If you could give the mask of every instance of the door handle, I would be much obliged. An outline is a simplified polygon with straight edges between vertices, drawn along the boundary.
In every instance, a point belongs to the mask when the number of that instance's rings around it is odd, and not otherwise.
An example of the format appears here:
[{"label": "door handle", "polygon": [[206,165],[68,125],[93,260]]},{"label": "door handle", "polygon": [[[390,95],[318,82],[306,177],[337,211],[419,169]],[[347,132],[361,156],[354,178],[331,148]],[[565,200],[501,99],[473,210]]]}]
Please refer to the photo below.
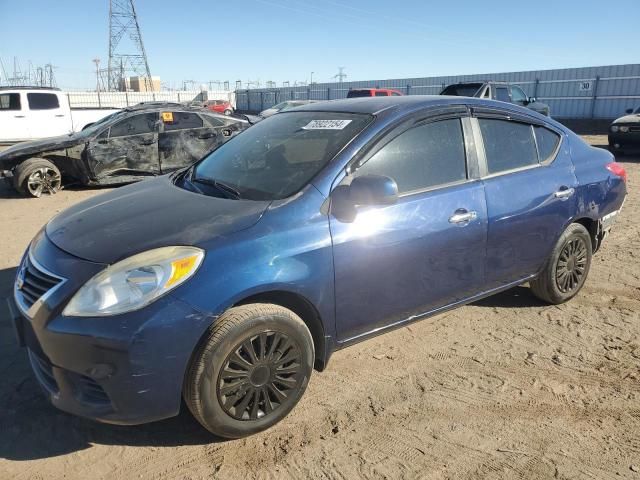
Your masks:
[{"label": "door handle", "polygon": [[14,115],[14,118],[25,118],[25,116],[23,115]]},{"label": "door handle", "polygon": [[196,138],[201,139],[208,139],[213,137],[215,135],[212,133],[204,133],[196,136],[198,137]]},{"label": "door handle", "polygon": [[144,140],[139,143],[142,145],[150,145],[154,143],[154,140],[152,139],[150,140]]},{"label": "door handle", "polygon": [[477,218],[477,211],[468,211],[464,209],[458,209],[449,219],[450,223],[458,224],[467,223]]},{"label": "door handle", "polygon": [[572,188],[568,188],[564,187],[554,193],[554,197],[560,199],[566,199],[573,195],[576,189]]},{"label": "door handle", "polygon": [[64,117],[64,114],[57,114],[54,116],[59,118]]}]

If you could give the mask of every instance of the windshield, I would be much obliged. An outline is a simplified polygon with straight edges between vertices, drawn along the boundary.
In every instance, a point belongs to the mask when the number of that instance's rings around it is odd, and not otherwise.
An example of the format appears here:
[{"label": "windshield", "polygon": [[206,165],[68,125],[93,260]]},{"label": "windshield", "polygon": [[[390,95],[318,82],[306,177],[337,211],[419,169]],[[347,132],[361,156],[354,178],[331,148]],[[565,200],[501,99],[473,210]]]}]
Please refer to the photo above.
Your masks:
[{"label": "windshield", "polygon": [[638,107],[637,107],[634,113],[639,114],[640,114],[640,106]]},{"label": "windshield", "polygon": [[95,122],[86,127],[79,132],[76,133],[76,135],[81,137],[90,136],[98,132],[104,127],[106,123],[110,121],[123,112],[122,110],[110,114]]},{"label": "windshield", "polygon": [[464,96],[469,97],[473,97],[483,85],[482,83],[474,83],[470,84],[456,84],[447,86],[441,93],[441,95]]},{"label": "windshield", "polygon": [[289,112],[270,117],[258,123],[221,146],[198,163],[191,177],[192,181],[211,184],[213,180],[235,190],[239,198],[255,200],[272,200],[285,198],[300,190],[348,143],[372,120],[371,115],[322,112]]},{"label": "windshield", "polygon": [[282,102],[280,103],[275,105],[269,108],[270,109],[278,110],[279,111],[286,107],[288,104],[288,102]]}]

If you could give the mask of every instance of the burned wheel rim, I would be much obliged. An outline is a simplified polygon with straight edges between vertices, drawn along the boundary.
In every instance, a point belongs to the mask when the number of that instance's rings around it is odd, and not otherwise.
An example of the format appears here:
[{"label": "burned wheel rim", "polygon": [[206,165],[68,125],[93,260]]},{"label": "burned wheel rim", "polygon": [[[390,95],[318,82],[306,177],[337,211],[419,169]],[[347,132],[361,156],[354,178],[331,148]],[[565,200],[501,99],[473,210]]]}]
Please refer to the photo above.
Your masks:
[{"label": "burned wheel rim", "polygon": [[555,278],[558,289],[563,293],[568,293],[580,288],[586,272],[588,257],[587,246],[583,238],[575,237],[568,240],[564,246],[558,258]]},{"label": "burned wheel rim", "polygon": [[60,189],[61,183],[61,177],[59,172],[52,168],[48,167],[42,167],[34,170],[27,179],[27,188],[30,194],[35,197],[40,197],[43,193],[50,194],[54,194]]},{"label": "burned wheel rim", "polygon": [[300,345],[292,338],[281,332],[273,331],[266,331],[247,338],[237,345],[227,357],[220,372],[216,387],[218,400],[224,412],[235,419],[245,421],[259,420],[272,415],[280,410],[288,403],[295,400],[296,394],[302,387],[302,357]]}]

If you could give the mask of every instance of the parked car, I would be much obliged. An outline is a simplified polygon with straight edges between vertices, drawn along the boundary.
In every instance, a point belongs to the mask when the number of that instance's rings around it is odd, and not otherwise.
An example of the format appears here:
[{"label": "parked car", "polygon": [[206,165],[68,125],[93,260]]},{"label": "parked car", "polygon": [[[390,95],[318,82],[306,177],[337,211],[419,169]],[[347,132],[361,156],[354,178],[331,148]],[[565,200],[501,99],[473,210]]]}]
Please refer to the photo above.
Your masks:
[{"label": "parked car", "polygon": [[179,104],[164,104],[155,102],[142,104],[116,112],[76,133],[28,142],[20,143],[0,152],[0,177],[10,178],[16,190],[25,196],[40,197],[43,193],[54,194],[65,184],[96,185],[110,185],[128,183],[151,176],[164,174],[191,164],[233,135],[249,125],[247,121],[215,114],[204,109],[191,109]]},{"label": "parked car", "polygon": [[550,107],[546,104],[539,102],[536,98],[527,96],[524,91],[520,86],[506,82],[488,81],[482,82],[465,82],[449,85],[442,90],[441,95],[462,96],[492,99],[509,103],[513,103],[527,108],[546,116],[550,116]]},{"label": "parked car", "polygon": [[317,102],[313,100],[291,100],[279,103],[271,107],[260,112],[259,116],[262,118],[266,118],[277,113],[289,110],[296,107]]},{"label": "parked car", "polygon": [[358,88],[356,89],[350,89],[347,94],[347,98],[369,97],[392,96],[401,96],[404,94],[398,90],[392,89],[370,88]]},{"label": "parked car", "polygon": [[24,141],[66,134],[82,130],[85,126],[117,111],[117,109],[71,109],[66,95],[58,89],[35,87],[0,87],[0,144],[11,144]]},{"label": "parked car", "polygon": [[204,103],[205,107],[210,110],[218,113],[222,113],[225,115],[230,115],[234,113],[234,109],[230,102],[225,100],[209,100]]},{"label": "parked car", "polygon": [[216,435],[233,439],[264,430],[284,418],[302,397],[313,369],[324,370],[333,351],[409,323],[528,282],[537,298],[556,305],[574,297],[585,284],[592,260],[621,208],[626,194],[626,172],[609,151],[591,147],[561,124],[519,106],[481,99],[428,96],[406,96],[317,103],[272,116],[244,131],[191,167],[85,200],[53,218],[31,243],[18,269],[11,309],[20,340],[26,344],[34,374],[55,406],[66,411],[112,423],[135,424],[175,416],[183,400],[198,421]]},{"label": "parked car", "polygon": [[627,109],[625,115],[613,121],[609,129],[608,139],[611,150],[618,154],[623,154],[627,151],[636,151],[640,149],[640,105],[635,109]]}]

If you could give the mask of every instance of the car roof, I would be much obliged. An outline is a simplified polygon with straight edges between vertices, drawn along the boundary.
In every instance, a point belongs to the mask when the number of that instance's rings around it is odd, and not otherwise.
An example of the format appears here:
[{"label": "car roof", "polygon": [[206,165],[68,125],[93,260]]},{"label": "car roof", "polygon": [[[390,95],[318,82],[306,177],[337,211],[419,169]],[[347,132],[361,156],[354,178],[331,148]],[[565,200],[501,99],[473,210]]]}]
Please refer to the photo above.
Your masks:
[{"label": "car roof", "polygon": [[37,90],[56,91],[60,91],[60,89],[58,88],[53,87],[35,86],[0,86],[0,91],[15,90]]}]

